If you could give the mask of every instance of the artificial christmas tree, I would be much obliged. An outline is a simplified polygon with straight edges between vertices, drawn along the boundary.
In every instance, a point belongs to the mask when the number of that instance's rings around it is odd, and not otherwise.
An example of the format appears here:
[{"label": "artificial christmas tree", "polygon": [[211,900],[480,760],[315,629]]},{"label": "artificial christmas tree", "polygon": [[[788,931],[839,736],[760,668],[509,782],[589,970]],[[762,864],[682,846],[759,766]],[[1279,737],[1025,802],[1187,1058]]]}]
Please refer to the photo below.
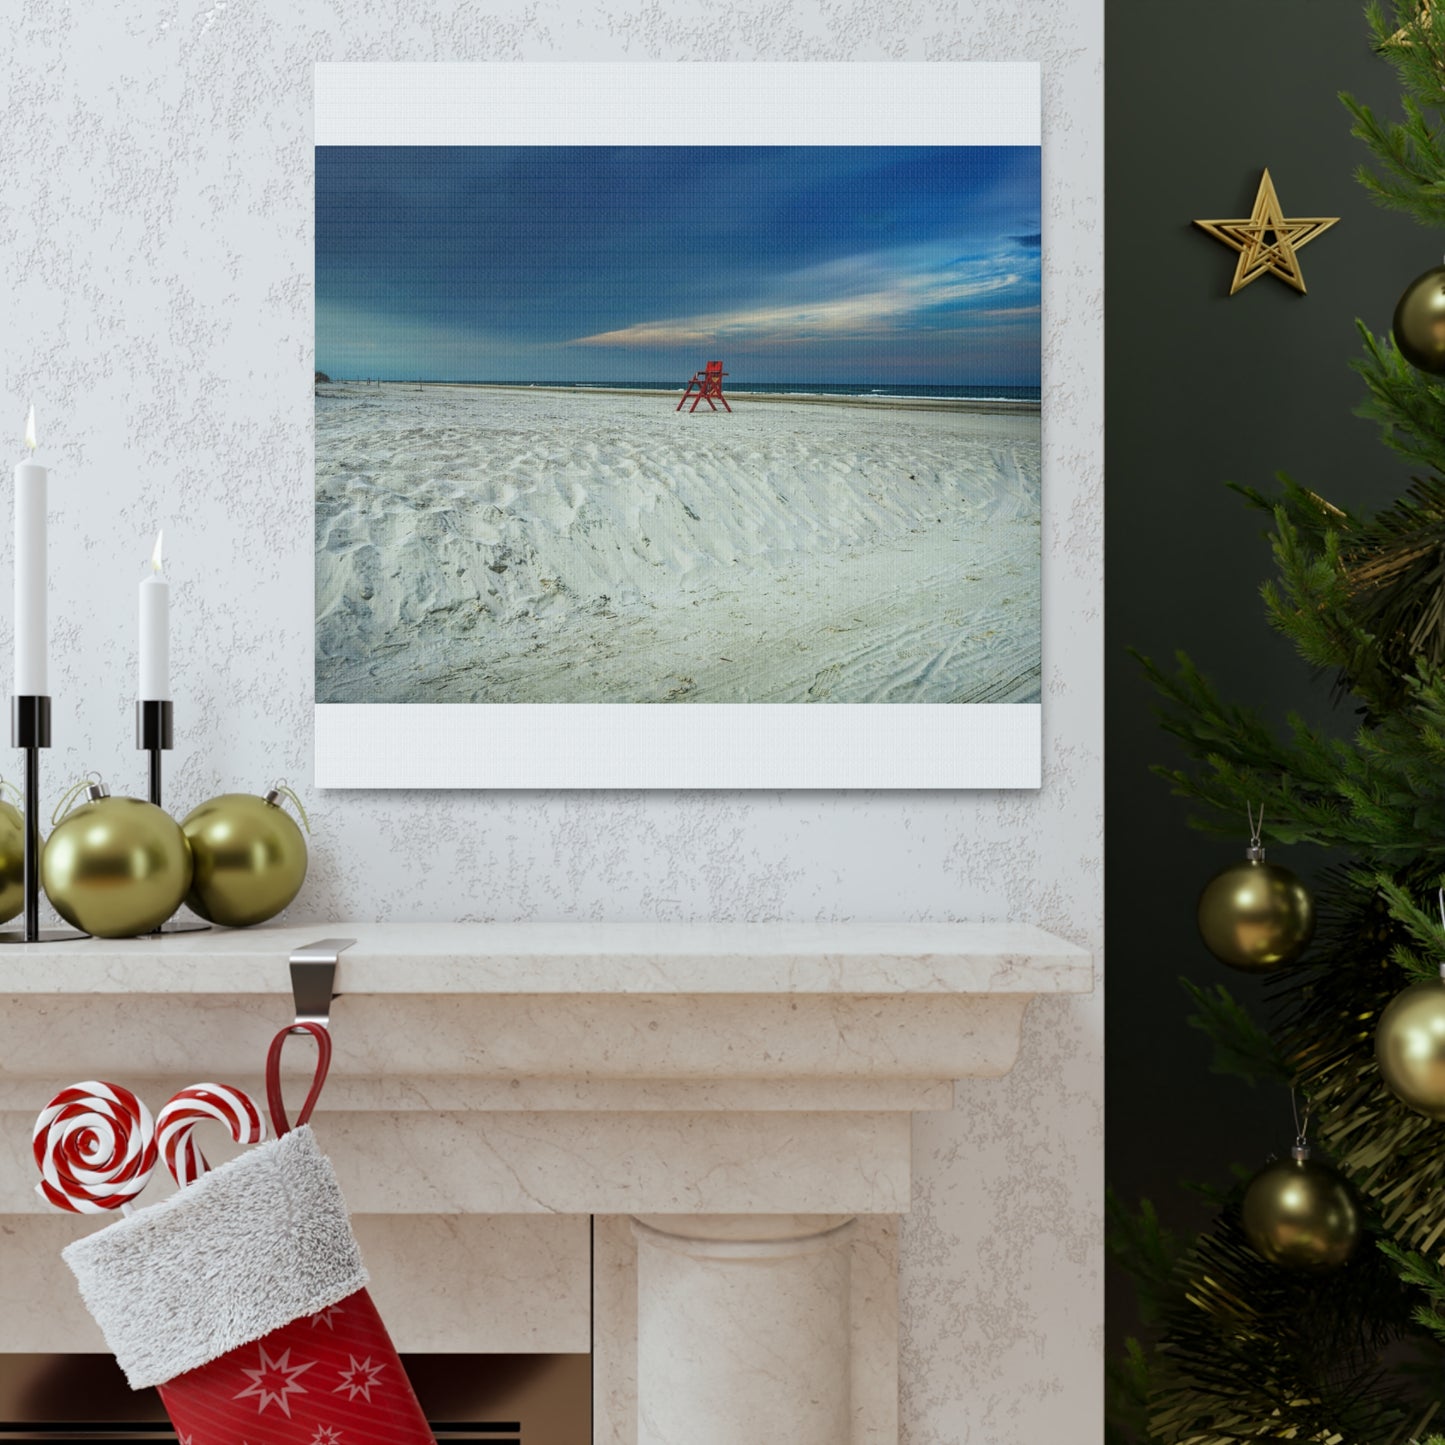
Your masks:
[{"label": "artificial christmas tree", "polygon": [[[1405,1445],[1445,1426],[1445,1123],[1409,1103],[1400,1084],[1403,1028],[1416,1026],[1421,994],[1386,1018],[1377,1056],[1377,1033],[1390,1002],[1412,985],[1440,988],[1445,928],[1432,914],[1445,863],[1445,382],[1430,368],[1430,306],[1407,306],[1410,336],[1380,339],[1365,329],[1366,414],[1381,424],[1383,443],[1421,472],[1400,499],[1371,516],[1354,516],[1292,481],[1275,497],[1239,489],[1273,514],[1278,579],[1263,590],[1269,617],[1312,668],[1330,671],[1360,722],[1352,739],[1334,738],[1296,720],[1284,740],[1247,710],[1227,703],[1185,657],[1173,674],[1145,663],[1164,700],[1162,720],[1190,761],[1165,776],[1209,812],[1204,824],[1234,833],[1249,809],[1264,808],[1269,842],[1290,845],[1292,861],[1313,844],[1343,858],[1313,880],[1317,927],[1306,951],[1269,972],[1267,1021],[1254,1021],[1225,988],[1191,989],[1204,1027],[1230,1071],[1287,1085],[1307,1106],[1316,1158],[1349,1188],[1336,1200],[1357,1203],[1362,1239],[1321,1269],[1291,1269],[1277,1257],[1242,1182],[1219,1194],[1215,1225],[1191,1244],[1172,1238],[1147,1205],[1136,1213],[1111,1203],[1111,1244],[1138,1284],[1144,1320],[1159,1336],[1151,1351],[1134,1342],[1111,1374],[1112,1438],[1155,1445],[1231,1445],[1243,1441],[1315,1442],[1319,1445]],[[1347,98],[1355,129],[1377,160],[1360,178],[1379,202],[1415,216],[1438,233],[1422,250],[1422,266],[1439,256],[1445,224],[1445,7],[1411,2],[1367,9],[1376,46],[1399,73],[1405,118],[1392,124]],[[1284,1229],[1291,1201],[1277,1194],[1269,1226]]]}]

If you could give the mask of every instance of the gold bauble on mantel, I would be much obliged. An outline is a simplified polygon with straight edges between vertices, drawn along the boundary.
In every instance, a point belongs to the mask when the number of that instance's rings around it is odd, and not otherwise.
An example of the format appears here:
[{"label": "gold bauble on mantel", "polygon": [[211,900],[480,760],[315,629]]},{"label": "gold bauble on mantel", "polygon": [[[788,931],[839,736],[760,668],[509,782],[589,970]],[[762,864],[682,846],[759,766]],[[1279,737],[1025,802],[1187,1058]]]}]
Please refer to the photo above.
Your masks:
[{"label": "gold bauble on mantel", "polygon": [[22,815],[14,804],[0,797],[0,922],[8,921],[21,913],[24,903],[24,827]]},{"label": "gold bauble on mantel", "polygon": [[283,911],[299,893],[307,872],[308,850],[302,831],[280,804],[288,796],[301,812],[299,800],[282,783],[263,796],[239,793],[222,794],[198,806],[180,824],[194,856],[194,875],[186,904],[204,920],[228,927],[246,927],[266,921]]},{"label": "gold bauble on mantel", "polygon": [[190,885],[192,872],[191,852],[178,824],[159,807],[139,799],[110,795],[102,782],[88,784],[85,801],[60,815],[41,853],[41,882],[48,899],[65,922],[86,933],[105,938],[133,937],[155,930],[177,911]]}]

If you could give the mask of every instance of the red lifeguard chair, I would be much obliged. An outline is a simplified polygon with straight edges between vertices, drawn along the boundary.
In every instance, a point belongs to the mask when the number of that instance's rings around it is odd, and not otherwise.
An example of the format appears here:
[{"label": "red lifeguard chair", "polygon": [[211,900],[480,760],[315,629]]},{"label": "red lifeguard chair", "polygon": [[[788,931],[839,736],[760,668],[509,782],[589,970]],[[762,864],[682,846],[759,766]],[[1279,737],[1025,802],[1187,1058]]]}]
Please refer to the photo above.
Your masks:
[{"label": "red lifeguard chair", "polygon": [[696,386],[697,392],[689,409],[690,414],[695,411],[700,401],[707,400],[711,409],[716,411],[716,402],[721,402],[724,409],[730,413],[731,408],[722,392],[722,379],[726,374],[721,361],[708,361],[704,371],[695,372],[675,410],[680,411]]}]

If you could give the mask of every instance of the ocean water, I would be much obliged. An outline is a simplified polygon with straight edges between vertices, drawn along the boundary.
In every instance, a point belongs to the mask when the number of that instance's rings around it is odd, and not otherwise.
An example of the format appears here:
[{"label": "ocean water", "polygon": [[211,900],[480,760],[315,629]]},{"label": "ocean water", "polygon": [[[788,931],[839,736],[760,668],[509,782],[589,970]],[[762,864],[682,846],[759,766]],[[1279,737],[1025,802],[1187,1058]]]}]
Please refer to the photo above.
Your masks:
[{"label": "ocean water", "polygon": [[[724,391],[786,395],[874,396],[882,397],[1037,402],[1041,400],[1041,387],[968,383],[934,384],[784,382],[768,383],[729,380],[724,382]],[[684,388],[675,383],[649,382],[611,382],[607,383],[550,383],[556,385],[598,389],[667,390],[681,392]]]},{"label": "ocean water", "polygon": [[[945,384],[845,383],[799,381],[781,382],[752,382],[730,378],[724,382],[724,392],[806,396],[865,396],[922,399],[1009,401],[1038,404],[1041,399],[1040,386],[986,384],[965,382]],[[531,386],[585,390],[631,390],[681,393],[685,388],[675,380],[633,380],[598,382],[555,380],[520,381],[512,380],[469,379],[420,384],[463,385]],[[336,377],[332,381],[355,380]]]}]

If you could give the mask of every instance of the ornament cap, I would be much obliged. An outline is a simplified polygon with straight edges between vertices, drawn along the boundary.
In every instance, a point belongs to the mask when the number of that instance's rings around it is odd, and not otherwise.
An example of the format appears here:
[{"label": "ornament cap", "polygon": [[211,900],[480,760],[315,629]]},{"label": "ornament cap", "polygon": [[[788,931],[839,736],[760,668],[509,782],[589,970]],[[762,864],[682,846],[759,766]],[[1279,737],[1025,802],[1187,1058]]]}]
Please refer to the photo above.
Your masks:
[{"label": "ornament cap", "polygon": [[110,796],[110,788],[102,781],[98,779],[88,783],[85,790],[87,801],[97,801]]},{"label": "ornament cap", "polygon": [[1301,1139],[1295,1143],[1291,1150],[1291,1158],[1298,1162],[1304,1162],[1310,1160],[1311,1152],[1309,1145]]},{"label": "ornament cap", "polygon": [[283,795],[274,788],[271,788],[264,794],[263,801],[272,806],[280,806]]},{"label": "ornament cap", "polygon": [[1246,859],[1251,863],[1262,863],[1265,859],[1265,852],[1262,839],[1262,832],[1264,816],[1264,810],[1261,804],[1257,821],[1254,815],[1253,805],[1247,805],[1247,815],[1250,831],[1250,841],[1246,851]]}]

